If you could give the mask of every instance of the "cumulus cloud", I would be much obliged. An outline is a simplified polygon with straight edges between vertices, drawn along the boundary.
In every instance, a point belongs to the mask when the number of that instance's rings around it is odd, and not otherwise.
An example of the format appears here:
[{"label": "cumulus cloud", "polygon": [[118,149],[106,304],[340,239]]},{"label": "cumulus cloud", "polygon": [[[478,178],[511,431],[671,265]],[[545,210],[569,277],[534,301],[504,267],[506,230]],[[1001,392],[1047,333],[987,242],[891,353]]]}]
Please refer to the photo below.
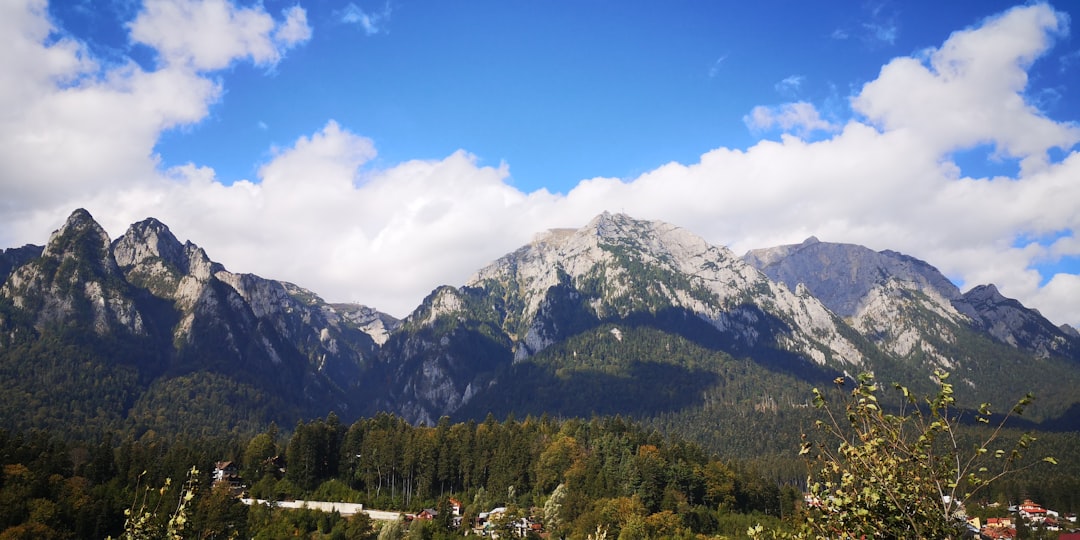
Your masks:
[{"label": "cumulus cloud", "polygon": [[[940,47],[893,60],[851,99],[856,116],[843,122],[825,121],[814,104],[803,102],[753,108],[744,120],[752,130],[781,130],[779,140],[763,140],[745,149],[719,148],[704,153],[696,163],[667,163],[634,179],[594,178],[582,181],[565,195],[520,191],[510,183],[510,165],[485,166],[465,150],[440,158],[377,166],[375,142],[332,120],[274,152],[259,169],[257,181],[222,182],[211,169],[197,163],[161,170],[152,148],[162,131],[201,120],[224,89],[200,72],[242,61],[263,64],[279,61],[285,49],[311,35],[291,27],[302,15],[289,11],[280,23],[258,8],[238,8],[218,2],[150,2],[131,28],[133,37],[157,49],[164,62],[152,73],[133,65],[102,69],[76,41],[51,38],[43,1],[32,0],[15,10],[9,2],[0,7],[0,28],[18,53],[0,52],[0,184],[7,198],[0,205],[0,246],[41,240],[77,206],[87,207],[114,236],[148,214],[164,220],[179,237],[199,244],[230,269],[294,281],[334,301],[357,301],[403,316],[438,284],[460,285],[472,272],[550,227],[580,226],[602,210],[622,210],[639,218],[668,220],[742,253],[747,249],[800,241],[808,236],[905,252],[923,259],[969,286],[990,282],[1058,322],[1080,323],[1080,278],[1072,274],[1041,276],[1032,266],[1043,261],[1080,256],[1075,201],[1080,200],[1078,126],[1052,120],[1026,99],[1027,69],[1065,31],[1062,18],[1046,5],[1019,7],[952,36]],[[993,145],[1003,159],[1020,159],[1025,165],[1016,177],[974,178],[951,160],[952,152],[979,145]],[[149,31],[171,9],[186,28],[201,20],[230,35],[206,37],[223,48],[212,50],[170,27],[157,36]],[[1052,161],[1046,152],[1054,147],[1065,157]],[[825,133],[814,141],[802,136],[812,131]]]},{"label": "cumulus cloud", "polygon": [[306,12],[297,5],[285,12],[285,22],[279,24],[261,7],[237,7],[227,0],[146,0],[143,9],[129,27],[133,41],[149,45],[157,51],[166,66],[184,66],[200,71],[222,69],[237,59],[249,59],[257,65],[273,65],[279,61],[284,51],[308,39],[311,34],[306,21]]},{"label": "cumulus cloud", "polygon": [[[239,182],[226,186],[216,179],[212,170],[188,165],[170,170],[172,181],[165,196],[155,199],[154,215],[168,224],[181,238],[192,238],[217,260],[238,271],[254,271],[280,279],[291,280],[337,300],[360,301],[400,315],[408,313],[424,295],[440,284],[464,282],[479,266],[502,255],[510,247],[526,242],[540,225],[554,226],[556,221],[547,221],[537,212],[550,206],[553,197],[542,192],[525,196],[508,184],[508,168],[479,166],[474,156],[460,151],[440,160],[419,160],[402,163],[385,170],[365,171],[364,165],[376,156],[372,141],[345,130],[332,120],[314,135],[301,137],[259,169],[259,182]],[[119,231],[137,216],[119,216],[113,208],[109,225]],[[159,189],[132,194],[137,201],[158,198]],[[112,208],[112,202],[102,200],[97,208]]]},{"label": "cumulus cloud", "polygon": [[928,142],[943,151],[967,148],[991,142],[1003,156],[1021,158],[1024,167],[1038,167],[1046,164],[1046,150],[1056,147],[1067,150],[1080,140],[1080,129],[1076,125],[1056,122],[1046,117],[1025,99],[1023,92],[1028,80],[1027,70],[1036,58],[1046,52],[1055,36],[1067,27],[1066,17],[1043,5],[1023,9],[1019,8],[987,21],[980,28],[954,33],[941,48],[926,51],[923,58],[900,58],[885,65],[877,79],[867,84],[852,103],[855,110],[886,130],[914,130],[928,138]]},{"label": "cumulus cloud", "polygon": [[795,132],[804,136],[819,130],[830,131],[835,128],[831,123],[823,119],[815,106],[807,102],[794,102],[775,106],[756,106],[749,114],[744,117],[744,123],[753,131],[766,131],[774,128],[778,128],[785,132]]},{"label": "cumulus cloud", "polygon": [[305,42],[311,38],[312,30],[307,21],[306,11],[298,5],[284,11],[285,19],[276,29],[273,36],[274,41],[280,47],[285,48],[289,48]]},{"label": "cumulus cloud", "polygon": [[[160,184],[162,178],[153,149],[162,131],[202,120],[223,92],[220,83],[195,71],[223,67],[240,58],[262,63],[277,61],[298,35],[296,28],[303,19],[302,8],[288,10],[285,23],[276,23],[267,13],[255,8],[236,9],[232,5],[213,1],[175,2],[150,0],[131,25],[132,38],[158,48],[163,65],[149,72],[131,61],[106,67],[94,61],[82,44],[66,36],[49,22],[45,0],[3,3],[0,27],[9,44],[0,55],[0,111],[0,176],[5,196],[0,206],[0,216],[8,239],[27,240],[26,232],[54,219],[59,207],[69,210],[72,202],[102,194]],[[277,28],[290,28],[279,41],[270,36]]]}]

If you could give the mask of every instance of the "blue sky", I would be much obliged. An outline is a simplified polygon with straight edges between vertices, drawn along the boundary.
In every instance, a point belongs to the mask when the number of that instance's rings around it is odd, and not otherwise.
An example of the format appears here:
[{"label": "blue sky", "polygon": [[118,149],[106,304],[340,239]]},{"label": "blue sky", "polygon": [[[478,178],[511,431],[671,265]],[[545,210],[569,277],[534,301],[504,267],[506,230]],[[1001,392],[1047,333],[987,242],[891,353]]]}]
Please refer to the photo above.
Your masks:
[{"label": "blue sky", "polygon": [[[306,6],[312,39],[271,70],[241,64],[222,74],[228,94],[198,126],[166,133],[156,148],[169,166],[193,160],[213,166],[222,181],[253,177],[273,145],[284,146],[332,118],[377,142],[382,166],[416,158],[440,158],[464,148],[485,164],[508,163],[514,185],[528,192],[542,187],[564,193],[582,179],[600,176],[632,178],[671,160],[688,164],[715,146],[748,147],[759,137],[778,133],[750,133],[741,118],[756,105],[801,99],[822,105],[822,111],[839,120],[852,114],[845,100],[853,89],[870,80],[889,59],[942,42],[952,32],[1010,6],[1008,2],[971,2],[835,3],[825,6],[787,2],[681,2],[661,8],[652,2],[584,2],[565,4],[490,1],[486,2],[316,2]],[[1046,111],[1062,119],[1080,120],[1080,96],[1056,95]],[[1040,87],[1062,93],[1064,82],[1052,60],[1039,66]],[[295,2],[264,2],[265,9],[274,14]],[[365,15],[375,21],[366,29],[361,21]]]},{"label": "blue sky", "polygon": [[604,209],[673,222],[735,251],[800,241],[807,236],[901,251],[933,263],[964,288],[989,282],[1059,322],[1080,323],[1080,248],[1071,201],[1079,201],[1080,42],[1071,28],[1080,10],[1073,2],[1020,5],[1008,2],[504,2],[145,0],[97,2],[18,0],[3,8],[11,47],[1,66],[8,80],[0,98],[10,114],[0,134],[9,144],[0,166],[9,203],[0,207],[0,245],[39,242],[76,206],[88,207],[115,237],[131,222],[153,214],[231,268],[298,282],[332,300],[357,301],[403,316],[437,284],[462,284],[471,272],[549,227],[580,226]]}]

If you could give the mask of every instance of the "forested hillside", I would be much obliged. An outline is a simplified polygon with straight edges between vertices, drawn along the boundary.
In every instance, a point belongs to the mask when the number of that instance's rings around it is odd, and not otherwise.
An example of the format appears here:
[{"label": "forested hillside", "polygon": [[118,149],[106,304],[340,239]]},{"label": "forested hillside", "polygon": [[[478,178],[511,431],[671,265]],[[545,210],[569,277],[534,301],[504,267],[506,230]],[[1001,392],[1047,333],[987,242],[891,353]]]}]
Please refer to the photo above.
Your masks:
[{"label": "forested hillside", "polygon": [[[316,512],[243,506],[227,488],[212,488],[211,474],[216,462],[237,462],[246,494],[269,500],[304,499],[363,503],[368,507],[415,514],[428,507],[443,512],[444,519],[414,524],[432,538],[464,534],[447,519],[450,497],[463,502],[463,524],[497,507],[506,507],[505,519],[531,518],[557,537],[584,538],[600,528],[612,535],[642,538],[743,535],[749,526],[760,523],[779,528],[799,517],[808,464],[797,456],[797,446],[782,456],[760,458],[750,453],[729,459],[619,417],[556,420],[548,417],[453,423],[444,418],[435,426],[417,427],[391,415],[382,414],[345,426],[336,416],[298,424],[288,433],[275,427],[251,437],[163,438],[149,433],[138,439],[102,437],[95,442],[75,441],[42,431],[20,434],[0,430],[3,482],[0,486],[0,538],[101,538],[123,532],[126,509],[141,509],[161,526],[172,515],[184,488],[195,496],[185,506],[189,522],[181,537],[196,538],[235,534],[239,537],[276,538],[298,532],[309,538],[375,538],[372,523],[363,516],[346,519]],[[1066,465],[1035,468],[999,483],[981,496],[987,501],[1014,501],[1030,497],[1063,512],[1080,510],[1080,474],[1076,435],[1041,435],[1032,453],[1054,455]],[[968,434],[971,441],[984,434],[972,425]]]}]

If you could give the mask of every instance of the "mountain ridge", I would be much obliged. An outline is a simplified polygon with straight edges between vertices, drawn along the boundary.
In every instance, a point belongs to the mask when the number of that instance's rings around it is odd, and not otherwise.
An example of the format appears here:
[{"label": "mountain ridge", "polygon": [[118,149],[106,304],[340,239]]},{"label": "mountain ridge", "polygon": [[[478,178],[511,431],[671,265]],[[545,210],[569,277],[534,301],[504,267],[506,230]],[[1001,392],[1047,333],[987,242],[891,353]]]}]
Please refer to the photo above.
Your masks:
[{"label": "mountain ridge", "polygon": [[[553,229],[476,271],[462,287],[438,286],[402,321],[361,304],[330,304],[300,285],[229,271],[191,241],[181,242],[155,217],[139,221],[113,241],[85,210],[77,210],[45,245],[4,250],[0,262],[0,382],[38,404],[41,422],[62,425],[66,422],[177,431],[189,429],[255,429],[273,419],[282,425],[333,411],[347,419],[388,410],[416,423],[435,424],[440,417],[481,418],[488,413],[579,415],[602,413],[673,419],[740,418],[753,424],[754,415],[801,414],[809,386],[871,370],[884,379],[929,386],[934,368],[954,372],[964,399],[995,402],[1033,389],[1046,398],[1032,409],[1037,419],[1054,419],[1079,402],[1067,389],[1080,382],[1080,338],[987,285],[962,293],[930,264],[899,253],[816,240],[737,255],[675,225],[604,212],[579,229]],[[60,369],[71,379],[97,377],[101,398],[65,382],[55,399],[38,395]],[[101,400],[97,416],[71,410],[65,398]]]}]

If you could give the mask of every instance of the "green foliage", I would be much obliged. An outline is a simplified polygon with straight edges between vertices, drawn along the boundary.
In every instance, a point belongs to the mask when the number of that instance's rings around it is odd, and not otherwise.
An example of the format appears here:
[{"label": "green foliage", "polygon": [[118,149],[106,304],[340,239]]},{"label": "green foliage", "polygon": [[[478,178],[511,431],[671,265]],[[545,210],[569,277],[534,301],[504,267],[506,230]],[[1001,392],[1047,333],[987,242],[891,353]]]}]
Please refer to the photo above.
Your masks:
[{"label": "green foliage", "polygon": [[199,493],[190,528],[194,531],[198,531],[199,538],[208,538],[233,539],[248,538],[247,529],[247,520],[249,508],[238,499],[227,484],[223,483],[212,486],[208,492],[204,491]]},{"label": "green foliage", "polygon": [[195,496],[199,477],[198,468],[192,467],[180,493],[174,510],[166,514],[164,509],[168,508],[167,495],[171,487],[171,479],[167,478],[161,488],[143,486],[141,490],[137,490],[137,494],[130,507],[124,511],[125,517],[124,530],[118,540],[155,540],[159,539],[180,540],[184,538],[184,532],[188,525],[192,501]]},{"label": "green foliage", "polygon": [[[1004,443],[1000,435],[1009,416],[1022,413],[1032,397],[1025,397],[1004,417],[988,435],[969,448],[960,435],[962,413],[956,409],[953,388],[945,371],[935,373],[939,388],[937,394],[921,401],[904,386],[894,385],[901,397],[900,410],[892,414],[879,398],[879,388],[872,375],[862,374],[840,413],[829,407],[824,394],[815,388],[814,405],[825,412],[826,418],[815,423],[824,440],[804,442],[799,454],[811,456],[812,472],[809,488],[807,514],[803,529],[794,535],[800,538],[864,537],[883,538],[961,538],[966,531],[962,513],[966,503],[994,481],[1039,464],[1023,458],[1023,453],[1035,439],[1025,433],[1011,444]],[[990,423],[989,404],[982,404],[974,418],[981,423]],[[844,379],[839,378],[836,385],[844,385]],[[1054,463],[1053,457],[1042,460]]]},{"label": "green foliage", "polygon": [[309,491],[317,487],[322,480],[331,478],[337,474],[340,460],[340,441],[344,431],[336,416],[332,412],[326,420],[309,423],[298,423],[288,444],[286,453],[288,465],[286,478],[304,490]]},{"label": "green foliage", "polygon": [[296,411],[280,398],[254,385],[244,383],[225,375],[208,371],[198,371],[177,376],[160,378],[150,385],[130,407],[127,423],[137,432],[152,429],[160,433],[205,438],[224,435],[239,436],[255,433],[276,419],[294,419],[299,416]]},{"label": "green foliage", "polygon": [[251,534],[250,538],[258,540],[275,540],[283,538],[301,538],[313,540],[374,540],[377,536],[375,525],[365,513],[359,513],[345,518],[336,512],[329,513],[310,509],[276,509],[263,506],[254,506],[250,511],[247,527]]},{"label": "green foliage", "polygon": [[[466,521],[497,506],[509,506],[517,515],[542,517],[547,532],[557,537],[584,538],[602,529],[611,538],[675,538],[695,535],[741,538],[755,522],[766,530],[795,531],[803,484],[794,482],[807,471],[778,458],[719,459],[696,445],[666,436],[622,417],[556,420],[547,417],[452,423],[444,419],[435,427],[413,426],[394,416],[378,415],[345,428],[330,418],[299,424],[291,437],[280,436],[271,429],[250,439],[166,438],[148,432],[138,439],[102,437],[92,442],[66,442],[39,432],[16,435],[0,430],[0,453],[4,475],[0,482],[0,538],[101,538],[124,534],[125,511],[138,501],[157,518],[144,521],[164,535],[168,517],[181,503],[181,486],[172,483],[164,493],[145,486],[162,486],[167,478],[183,477],[194,463],[201,468],[215,461],[245,456],[245,472],[284,446],[301,446],[325,465],[308,473],[312,488],[304,488],[268,470],[250,489],[264,499],[352,500],[368,507],[411,511],[437,507],[443,517],[449,495],[466,502]],[[348,518],[320,512],[243,506],[224,489],[212,489],[204,475],[186,507],[185,537],[239,537],[374,538],[377,532],[361,517]],[[1078,446],[1076,434],[1041,434],[1030,453],[1054,453],[1063,463],[1058,467],[1034,467],[983,485],[972,497],[1007,501],[1030,496],[1061,512],[1076,511]],[[412,532],[390,525],[381,530],[389,537],[413,533],[422,537],[443,538],[453,534],[444,523],[418,527]],[[957,431],[957,448],[976,447],[970,431],[988,439],[998,426],[974,422]],[[1021,441],[1020,434],[1001,429],[997,438],[1002,444]],[[995,463],[992,448],[982,455],[987,462]],[[936,444],[950,439],[941,434]]]},{"label": "green foliage", "polygon": [[91,329],[75,325],[68,327],[50,327],[43,330],[36,339],[24,341],[7,348],[0,347],[0,379],[4,384],[4,391],[0,393],[0,427],[16,430],[42,429],[59,433],[65,432],[90,437],[99,430],[120,427],[126,409],[134,399],[140,385],[141,371],[130,343],[96,335]]}]

